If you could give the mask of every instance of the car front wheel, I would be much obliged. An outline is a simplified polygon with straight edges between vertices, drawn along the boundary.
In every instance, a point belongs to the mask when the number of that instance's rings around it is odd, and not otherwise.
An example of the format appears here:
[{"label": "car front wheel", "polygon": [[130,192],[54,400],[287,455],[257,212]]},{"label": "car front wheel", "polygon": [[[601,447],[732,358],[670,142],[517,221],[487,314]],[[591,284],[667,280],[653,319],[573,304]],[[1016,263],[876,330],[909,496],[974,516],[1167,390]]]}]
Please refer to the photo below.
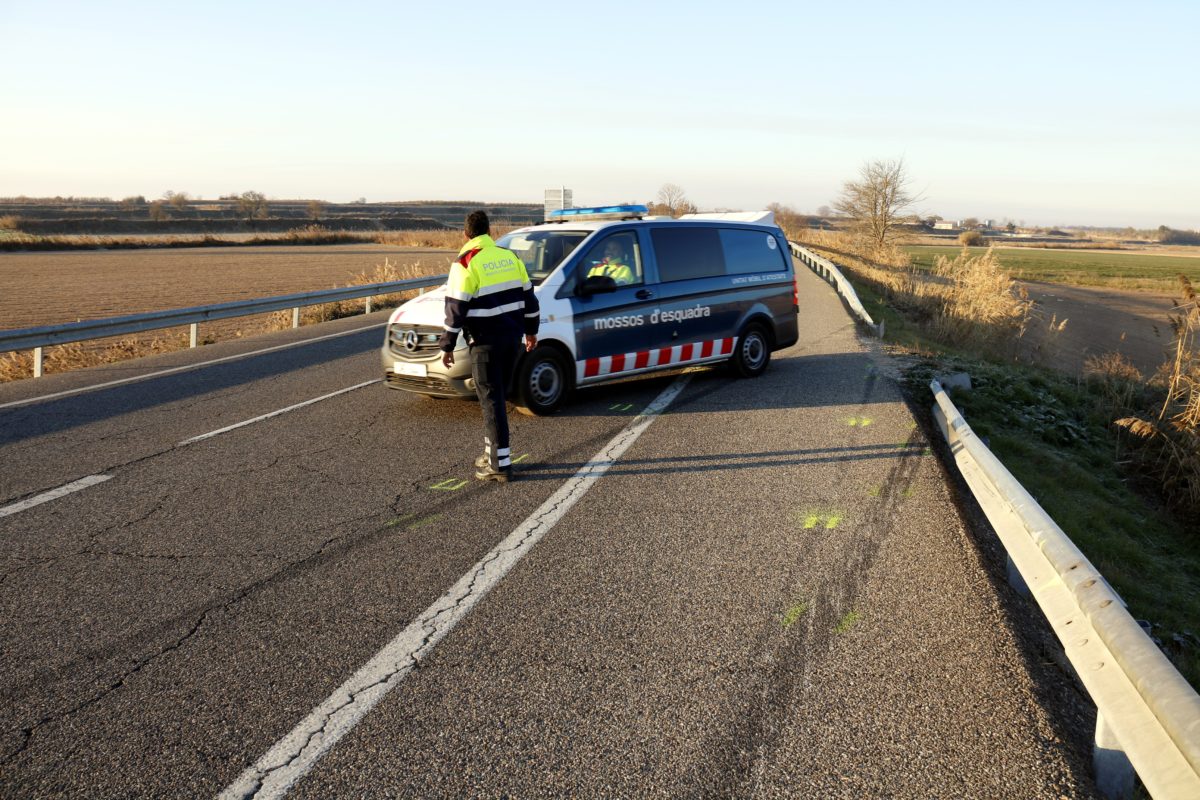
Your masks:
[{"label": "car front wheel", "polygon": [[538,346],[520,363],[515,391],[518,410],[531,415],[547,415],[553,413],[564,401],[570,385],[570,378],[565,360],[557,350],[549,346]]}]

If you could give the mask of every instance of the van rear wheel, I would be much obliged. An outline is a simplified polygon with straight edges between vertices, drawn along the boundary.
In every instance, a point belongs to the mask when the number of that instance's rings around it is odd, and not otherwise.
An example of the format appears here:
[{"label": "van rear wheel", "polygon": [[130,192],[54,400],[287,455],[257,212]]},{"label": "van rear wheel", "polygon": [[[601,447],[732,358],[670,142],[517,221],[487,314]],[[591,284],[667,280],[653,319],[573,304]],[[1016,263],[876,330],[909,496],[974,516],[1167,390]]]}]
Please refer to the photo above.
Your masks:
[{"label": "van rear wheel", "polygon": [[534,415],[549,415],[560,407],[568,392],[570,379],[566,362],[558,350],[549,346],[538,346],[523,359],[518,370],[516,388],[517,409],[523,413]]},{"label": "van rear wheel", "polygon": [[763,373],[769,364],[771,352],[770,343],[766,330],[760,323],[755,322],[747,325],[740,333],[731,362],[734,371],[739,377],[748,378],[757,377]]}]

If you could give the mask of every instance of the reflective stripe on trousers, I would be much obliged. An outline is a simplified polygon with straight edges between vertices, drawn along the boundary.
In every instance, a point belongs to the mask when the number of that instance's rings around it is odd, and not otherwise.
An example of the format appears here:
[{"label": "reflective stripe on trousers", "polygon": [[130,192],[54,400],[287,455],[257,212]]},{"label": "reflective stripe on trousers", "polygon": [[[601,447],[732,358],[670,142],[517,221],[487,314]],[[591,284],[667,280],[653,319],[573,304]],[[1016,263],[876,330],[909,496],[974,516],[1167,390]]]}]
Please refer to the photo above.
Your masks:
[{"label": "reflective stripe on trousers", "polygon": [[494,469],[511,467],[511,455],[506,407],[506,397],[519,351],[519,339],[492,344],[476,345],[471,346],[472,373],[483,416],[485,435],[485,453]]}]

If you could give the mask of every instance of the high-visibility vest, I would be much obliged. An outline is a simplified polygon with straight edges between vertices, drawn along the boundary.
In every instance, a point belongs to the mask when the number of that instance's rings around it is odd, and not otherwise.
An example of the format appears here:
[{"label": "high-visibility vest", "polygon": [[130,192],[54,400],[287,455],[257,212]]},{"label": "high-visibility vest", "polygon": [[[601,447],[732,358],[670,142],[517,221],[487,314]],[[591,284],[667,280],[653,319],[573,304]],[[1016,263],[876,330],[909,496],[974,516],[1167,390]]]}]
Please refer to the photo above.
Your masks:
[{"label": "high-visibility vest", "polygon": [[442,351],[453,351],[459,331],[465,331],[469,342],[487,344],[507,339],[516,340],[523,334],[536,335],[539,321],[539,306],[524,263],[512,252],[496,246],[491,237],[485,234],[472,239],[464,245],[451,269],[447,285],[445,330],[441,342]]},{"label": "high-visibility vest", "polygon": [[634,282],[634,277],[631,269],[628,265],[615,261],[611,261],[605,260],[589,270],[588,277],[595,276],[607,276],[613,278],[614,282],[620,285],[630,284]]}]

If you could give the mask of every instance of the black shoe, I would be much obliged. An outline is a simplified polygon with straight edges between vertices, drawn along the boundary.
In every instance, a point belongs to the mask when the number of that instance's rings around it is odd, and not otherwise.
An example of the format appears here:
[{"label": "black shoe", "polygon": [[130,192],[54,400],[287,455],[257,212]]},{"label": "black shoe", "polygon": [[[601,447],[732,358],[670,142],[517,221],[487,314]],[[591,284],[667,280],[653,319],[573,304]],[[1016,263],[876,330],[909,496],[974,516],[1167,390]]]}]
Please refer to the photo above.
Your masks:
[{"label": "black shoe", "polygon": [[500,468],[498,469],[491,467],[490,462],[478,470],[475,474],[476,479],[487,481],[490,480],[505,483],[509,482],[512,478],[512,472],[510,467]]}]

